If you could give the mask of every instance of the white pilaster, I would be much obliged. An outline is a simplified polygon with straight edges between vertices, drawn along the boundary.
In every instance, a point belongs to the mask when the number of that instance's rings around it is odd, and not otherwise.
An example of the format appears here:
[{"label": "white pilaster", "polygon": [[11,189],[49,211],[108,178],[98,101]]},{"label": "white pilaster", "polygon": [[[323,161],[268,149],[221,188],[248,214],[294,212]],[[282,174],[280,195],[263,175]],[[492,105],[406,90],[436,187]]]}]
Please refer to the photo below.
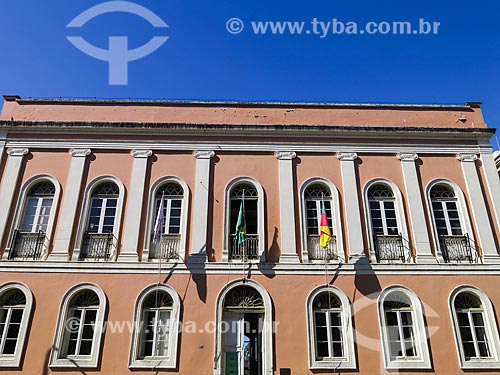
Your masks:
[{"label": "white pilaster", "polygon": [[192,236],[189,258],[189,262],[207,262],[207,245],[208,223],[210,176],[210,166],[211,158],[215,156],[215,152],[211,151],[195,150],[192,155],[196,158],[196,175],[194,193],[193,219],[191,228]]},{"label": "white pilaster", "polygon": [[436,262],[436,258],[433,255],[426,223],[427,221],[424,209],[424,205],[422,200],[421,189],[417,173],[416,161],[419,158],[417,153],[398,153],[397,156],[401,161],[402,168],[405,185],[406,199],[409,209],[410,218],[412,231],[415,244],[417,258],[417,262]]},{"label": "white pilaster", "polygon": [[296,152],[288,152],[276,151],[275,155],[278,160],[279,166],[280,215],[280,228],[281,248],[280,263],[299,263],[299,258],[297,253],[296,240],[295,216],[293,174],[293,160],[296,156]]},{"label": "white pilaster", "polygon": [[477,171],[475,162],[477,159],[477,155],[473,154],[465,154],[459,153],[456,158],[461,161],[464,176],[467,188],[471,206],[475,225],[478,236],[479,243],[483,253],[483,261],[488,262],[495,262],[500,260],[500,257],[497,251],[493,234],[493,229],[489,219],[486,207],[485,198],[482,193],[482,190]]},{"label": "white pilaster", "polygon": [[91,149],[71,149],[70,152],[72,159],[67,181],[63,195],[63,199],[53,250],[47,260],[56,261],[68,261],[72,235],[77,226],[75,222],[80,195],[83,177],[87,156],[91,154]]},{"label": "white pilaster", "polygon": [[[6,232],[6,228],[12,203],[19,177],[20,172],[24,157],[30,150],[26,148],[7,148],[7,154],[9,155],[5,169],[0,190],[0,240],[3,240],[8,234]],[[4,259],[8,256],[7,252],[4,252]]]},{"label": "white pilaster", "polygon": [[[117,261],[128,262],[137,262],[139,259],[138,255],[139,243],[140,227],[144,203],[144,197],[145,181],[147,169],[148,159],[153,153],[152,150],[132,150],[131,154],[134,158],[130,190],[128,195],[123,238],[123,245]],[[145,235],[148,236],[147,232]]]},{"label": "white pilaster", "polygon": [[335,155],[340,160],[343,185],[343,192],[344,210],[347,226],[347,235],[349,246],[349,259],[354,261],[361,260],[366,260],[366,256],[364,248],[363,235],[363,231],[360,212],[358,191],[355,161],[359,156],[355,153],[346,153],[340,152]]},{"label": "white pilaster", "polygon": [[486,183],[491,200],[493,205],[495,220],[498,228],[500,229],[500,181],[496,167],[493,155],[491,152],[485,152],[480,154],[480,156],[485,176]]}]

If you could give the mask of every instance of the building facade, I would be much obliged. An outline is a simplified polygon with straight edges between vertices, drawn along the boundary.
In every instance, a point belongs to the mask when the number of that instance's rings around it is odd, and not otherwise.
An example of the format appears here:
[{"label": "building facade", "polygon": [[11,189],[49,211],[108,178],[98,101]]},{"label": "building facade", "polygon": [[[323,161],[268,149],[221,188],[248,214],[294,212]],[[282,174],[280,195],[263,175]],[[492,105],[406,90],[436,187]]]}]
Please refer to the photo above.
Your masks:
[{"label": "building facade", "polygon": [[[156,373],[228,375],[317,374],[345,373],[466,374],[498,373],[500,366],[500,343],[498,327],[500,296],[496,282],[500,273],[500,184],[489,139],[495,131],[486,127],[478,102],[459,106],[364,105],[338,104],[43,100],[6,96],[0,120],[0,237],[2,256],[0,267],[0,372],[11,374],[145,374]],[[332,237],[326,246],[320,246],[319,224],[324,213]],[[246,240],[239,241],[235,227],[243,214],[246,224]]]}]

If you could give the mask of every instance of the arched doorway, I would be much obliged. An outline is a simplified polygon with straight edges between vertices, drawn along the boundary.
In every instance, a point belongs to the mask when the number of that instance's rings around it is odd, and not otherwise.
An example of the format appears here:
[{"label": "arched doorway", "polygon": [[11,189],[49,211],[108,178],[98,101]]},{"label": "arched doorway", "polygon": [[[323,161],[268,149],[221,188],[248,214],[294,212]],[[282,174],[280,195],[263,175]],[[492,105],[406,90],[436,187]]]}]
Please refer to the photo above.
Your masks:
[{"label": "arched doorway", "polygon": [[226,286],[219,296],[217,311],[217,325],[216,350],[214,374],[221,375],[261,375],[273,373],[272,346],[272,315],[270,298],[264,288],[257,283],[250,280],[239,280]]}]

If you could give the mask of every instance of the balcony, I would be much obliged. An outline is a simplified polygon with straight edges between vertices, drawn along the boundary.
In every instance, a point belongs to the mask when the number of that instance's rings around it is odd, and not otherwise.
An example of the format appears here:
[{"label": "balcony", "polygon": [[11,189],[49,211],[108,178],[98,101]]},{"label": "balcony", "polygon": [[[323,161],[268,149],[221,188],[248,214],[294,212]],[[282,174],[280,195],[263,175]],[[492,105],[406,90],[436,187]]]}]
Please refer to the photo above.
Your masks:
[{"label": "balcony", "polygon": [[412,256],[409,243],[402,235],[374,235],[374,243],[376,259],[377,263],[410,263],[412,259]]},{"label": "balcony", "polygon": [[82,247],[79,258],[79,260],[86,260],[107,261],[111,260],[116,252],[116,242],[113,233],[92,233],[86,232],[84,235]]},{"label": "balcony", "polygon": [[309,260],[338,260],[338,253],[337,248],[336,237],[332,236],[331,240],[326,248],[322,248],[320,245],[320,235],[307,235],[307,247]]},{"label": "balcony", "polygon": [[230,239],[229,260],[258,260],[260,255],[259,252],[259,240],[258,235],[247,235],[245,241],[241,244],[239,244],[235,235],[231,235]]},{"label": "balcony", "polygon": [[460,262],[478,263],[479,259],[477,247],[474,241],[470,238],[468,234],[461,236],[454,236],[444,235],[440,236],[440,247],[443,258],[446,263],[462,263]]},{"label": "balcony", "polygon": [[9,256],[9,260],[40,260],[44,251],[44,244],[46,236],[42,231],[33,233],[27,232],[21,232],[15,229],[14,234],[12,247]]},{"label": "balcony", "polygon": [[180,248],[181,238],[180,234],[162,234],[161,241],[160,243],[151,243],[151,249],[149,255],[149,259],[157,259],[166,260],[175,259],[179,259],[179,252]]}]

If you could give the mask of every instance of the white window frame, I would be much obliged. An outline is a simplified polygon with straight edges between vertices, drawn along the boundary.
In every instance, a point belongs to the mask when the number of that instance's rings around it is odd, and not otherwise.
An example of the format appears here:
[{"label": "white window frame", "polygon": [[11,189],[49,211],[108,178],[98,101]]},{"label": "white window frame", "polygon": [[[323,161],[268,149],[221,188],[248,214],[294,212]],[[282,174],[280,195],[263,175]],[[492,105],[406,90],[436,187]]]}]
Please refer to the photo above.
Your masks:
[{"label": "white window frame", "polygon": [[[176,291],[168,285],[164,284],[154,284],[144,289],[139,295],[135,304],[134,319],[135,323],[132,336],[128,367],[131,369],[149,369],[153,368],[164,369],[173,369],[177,367],[177,360],[179,347],[178,343],[179,339],[179,333],[180,305],[181,301]],[[143,343],[141,342],[142,330],[144,327],[143,305],[146,299],[157,290],[169,294],[172,299],[173,304],[170,310],[169,334],[168,343],[168,356],[164,357],[148,357],[140,359],[141,346]]]},{"label": "white window frame", "polygon": [[435,185],[446,185],[454,192],[456,200],[463,235],[468,234],[471,239],[475,240],[472,228],[464,193],[457,184],[449,180],[443,179],[435,179],[428,183],[426,187],[426,195],[428,216],[432,230],[432,239],[434,247],[436,251],[438,261],[443,263],[444,259],[441,250],[439,236],[437,230],[434,213],[432,205],[431,190]]},{"label": "white window frame", "polygon": [[[49,368],[98,368],[104,332],[104,320],[107,309],[107,299],[101,288],[94,284],[88,283],[83,283],[75,286],[66,292],[62,300],[58,316],[56,329],[53,344],[50,355],[49,362]],[[97,311],[96,318],[91,355],[74,356],[62,357],[67,338],[66,331],[67,320],[69,319],[71,307],[71,303],[77,295],[86,290],[94,291],[99,299],[99,306]]]},{"label": "white window frame", "polygon": [[[384,362],[385,369],[389,370],[406,369],[432,369],[428,345],[428,334],[424,319],[424,311],[421,301],[413,291],[401,285],[394,285],[386,288],[381,292],[378,298],[378,309],[379,325],[381,337]],[[399,357],[393,360],[390,355],[389,336],[387,330],[386,316],[384,307],[384,303],[387,297],[394,293],[404,294],[411,302],[411,309],[415,346],[415,350],[418,356],[412,357]]]},{"label": "white window frame", "polygon": [[15,229],[20,228],[23,218],[23,216],[29,191],[35,185],[41,182],[46,181],[52,183],[55,189],[55,193],[52,198],[53,198],[50,214],[45,235],[44,245],[43,247],[44,251],[41,255],[40,260],[46,260],[51,241],[53,237],[55,226],[57,208],[60,200],[61,192],[61,185],[55,177],[47,174],[37,175],[30,178],[24,183],[20,193],[18,203],[15,210],[13,218],[14,218],[10,230],[11,235],[3,255],[2,259],[6,261],[9,257],[13,243],[12,238]]},{"label": "white window frame", "polygon": [[340,259],[343,253],[343,258],[347,259],[344,247],[343,238],[341,214],[340,213],[340,201],[338,189],[336,187],[330,180],[318,177],[314,177],[307,180],[303,183],[300,189],[300,201],[302,229],[302,262],[306,263],[310,262],[307,247],[308,240],[307,239],[307,209],[306,205],[305,192],[310,185],[319,184],[325,185],[326,188],[330,190],[331,196],[330,200],[332,213],[332,235],[336,236],[337,252]]},{"label": "white window frame", "polygon": [[254,287],[261,296],[264,304],[264,311],[262,328],[262,358],[264,371],[261,375],[274,375],[274,360],[273,337],[274,332],[273,325],[273,307],[271,299],[266,289],[260,284],[255,281],[248,279],[239,279],[228,283],[221,290],[217,298],[216,306],[215,337],[214,370],[213,375],[221,375],[224,373],[222,356],[223,350],[223,344],[222,340],[223,334],[223,324],[224,302],[226,296],[231,290],[240,286]]},{"label": "white window frame", "polygon": [[115,219],[113,233],[114,238],[113,241],[113,249],[116,249],[115,253],[110,255],[110,260],[116,260],[119,251],[118,246],[120,242],[121,224],[125,195],[125,187],[121,181],[121,180],[114,176],[108,175],[100,176],[91,181],[88,185],[85,191],[80,223],[79,224],[75,246],[71,260],[74,261],[78,261],[83,243],[84,239],[84,235],[87,230],[88,223],[90,214],[90,210],[92,198],[92,194],[95,188],[102,183],[110,182],[115,184],[119,188],[119,193],[115,215]]},{"label": "white window frame", "polygon": [[255,260],[247,260],[251,263],[265,262],[266,235],[264,223],[264,191],[260,183],[256,180],[250,177],[239,177],[232,180],[227,184],[224,192],[225,200],[224,231],[224,235],[222,257],[222,262],[229,262],[230,235],[234,233],[235,228],[230,228],[230,222],[231,218],[230,216],[231,198],[230,194],[232,189],[239,184],[245,183],[253,185],[257,191],[258,195],[257,202],[257,223],[259,259]]},{"label": "white window frame", "polygon": [[33,310],[33,295],[30,289],[26,285],[19,282],[10,282],[0,286],[0,296],[7,292],[14,290],[19,290],[24,294],[26,301],[18,335],[18,340],[14,354],[4,355],[0,355],[0,368],[21,368],[21,361],[27,340],[29,324],[32,318]]},{"label": "white window frame", "polygon": [[[92,196],[91,199],[90,206],[88,207],[92,208],[92,203],[96,200],[101,200],[102,202],[101,208],[100,210],[99,225],[96,234],[103,234],[103,230],[105,215],[107,207],[108,200],[112,199],[116,199],[118,205],[118,197],[114,198],[107,196],[99,197],[101,196]],[[116,210],[113,224],[113,228],[114,230],[116,223],[117,219]],[[87,229],[88,231],[88,226],[89,224],[87,221]],[[90,219],[90,214],[89,212],[89,218],[87,219]]]},{"label": "white window frame", "polygon": [[371,180],[366,183],[363,189],[363,196],[365,221],[369,247],[370,247],[370,257],[371,261],[375,261],[375,251],[374,234],[372,226],[372,221],[369,201],[368,192],[371,187],[378,184],[386,185],[390,189],[392,190],[394,197],[394,202],[397,222],[400,234],[403,236],[404,240],[409,240],[406,218],[401,191],[397,185],[390,180],[383,178],[377,178]]},{"label": "white window frame", "polygon": [[[315,289],[308,295],[306,303],[308,334],[308,351],[309,369],[314,370],[318,369],[343,370],[348,370],[357,369],[352,317],[353,315],[353,308],[348,298],[342,290],[333,286],[320,286]],[[344,348],[344,357],[340,358],[330,358],[321,360],[317,359],[316,355],[315,310],[313,304],[316,297],[322,293],[331,293],[337,296],[341,302],[342,306],[341,316],[342,324],[342,329]]]},{"label": "white window frame", "polygon": [[[500,369],[500,341],[496,319],[491,302],[485,293],[476,287],[468,285],[463,285],[454,289],[450,295],[449,300],[449,307],[455,340],[456,347],[460,368],[464,370],[471,370]],[[465,355],[463,349],[457,316],[454,304],[457,296],[463,292],[475,295],[481,302],[483,309],[483,317],[485,324],[485,329],[492,358],[475,358],[468,360],[465,359]]]},{"label": "white window frame", "polygon": [[[175,176],[165,176],[155,181],[150,189],[149,202],[145,234],[142,255],[142,262],[150,261],[149,255],[152,245],[152,233],[155,225],[156,217],[156,202],[158,191],[162,186],[168,183],[175,183],[181,186],[184,194],[182,200],[180,234],[181,237],[180,242],[179,255],[180,259],[185,259],[188,240],[187,230],[190,195],[190,191],[188,186],[184,180]],[[176,262],[180,261],[177,259],[168,260],[168,261]],[[150,260],[154,262],[159,260]]]}]

